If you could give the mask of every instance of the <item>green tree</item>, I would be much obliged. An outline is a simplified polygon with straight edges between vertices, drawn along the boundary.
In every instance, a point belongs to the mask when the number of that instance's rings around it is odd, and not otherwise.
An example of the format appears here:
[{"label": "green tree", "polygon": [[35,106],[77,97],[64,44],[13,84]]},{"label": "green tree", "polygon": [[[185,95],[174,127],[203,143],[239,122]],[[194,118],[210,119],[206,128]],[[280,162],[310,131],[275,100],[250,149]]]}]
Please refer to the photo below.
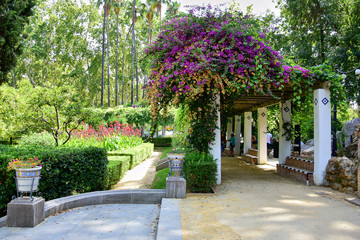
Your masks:
[{"label": "green tree", "polygon": [[32,9],[35,5],[35,0],[25,0],[21,1],[11,0],[5,0],[0,2],[0,69],[0,85],[7,81],[7,75],[16,64],[17,57],[22,53],[22,39],[26,37],[23,33],[24,26],[28,23],[28,19],[33,13]]},{"label": "green tree", "polygon": [[30,111],[29,117],[31,117],[34,128],[43,129],[49,132],[53,135],[56,145],[65,144],[70,139],[72,132],[80,126],[81,122],[85,121],[90,115],[90,111],[84,108],[77,94],[68,87],[61,87],[48,86],[44,87],[37,87],[33,94],[29,103]]}]

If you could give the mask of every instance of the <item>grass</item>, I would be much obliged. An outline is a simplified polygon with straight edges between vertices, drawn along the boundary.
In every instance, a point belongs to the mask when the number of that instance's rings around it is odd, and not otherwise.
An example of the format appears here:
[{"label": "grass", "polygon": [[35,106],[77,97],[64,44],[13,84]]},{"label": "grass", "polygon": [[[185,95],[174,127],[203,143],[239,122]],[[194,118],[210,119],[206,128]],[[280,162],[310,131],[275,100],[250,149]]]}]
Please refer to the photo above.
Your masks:
[{"label": "grass", "polygon": [[[169,168],[164,168],[166,169],[159,170],[157,173],[151,186],[151,189],[166,189],[166,179],[168,176],[169,172]],[[171,151],[171,148],[170,149]]]},{"label": "grass", "polygon": [[174,147],[164,147],[162,153],[161,159],[162,159],[166,157],[167,157],[167,153],[171,151],[173,148]]}]

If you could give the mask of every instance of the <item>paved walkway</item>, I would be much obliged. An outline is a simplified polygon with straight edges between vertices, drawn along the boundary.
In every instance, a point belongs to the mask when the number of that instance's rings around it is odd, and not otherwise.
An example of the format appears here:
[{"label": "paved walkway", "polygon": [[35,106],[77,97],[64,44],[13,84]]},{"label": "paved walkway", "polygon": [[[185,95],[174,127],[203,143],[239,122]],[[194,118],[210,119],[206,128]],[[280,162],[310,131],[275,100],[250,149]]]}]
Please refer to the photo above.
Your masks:
[{"label": "paved walkway", "polygon": [[108,205],[100,205],[77,208],[62,212],[54,216],[49,217],[43,222],[34,228],[10,228],[6,227],[0,228],[0,239],[5,240],[39,240],[43,239],[60,240],[96,240],[100,239],[143,240],[148,240],[155,239],[158,219],[160,210],[158,205],[148,204],[110,204]]},{"label": "paved walkway", "polygon": [[216,194],[207,195],[189,194],[186,199],[180,201],[180,207],[183,239],[240,239],[244,240],[253,239],[313,240],[317,239],[360,240],[360,208],[345,201],[344,197],[351,197],[325,187],[309,186],[290,180],[276,174],[274,166],[270,165],[257,166],[248,164],[238,158],[222,158],[222,184],[217,187]]}]

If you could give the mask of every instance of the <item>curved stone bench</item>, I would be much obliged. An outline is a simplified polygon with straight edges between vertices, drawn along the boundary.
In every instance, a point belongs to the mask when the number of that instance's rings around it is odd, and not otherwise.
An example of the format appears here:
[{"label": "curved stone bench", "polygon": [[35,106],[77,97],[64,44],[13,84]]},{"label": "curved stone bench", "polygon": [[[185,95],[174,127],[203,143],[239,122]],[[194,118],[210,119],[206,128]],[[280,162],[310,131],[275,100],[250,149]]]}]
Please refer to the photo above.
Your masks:
[{"label": "curved stone bench", "polygon": [[[48,201],[45,202],[45,210],[44,216],[45,218],[58,212],[74,208],[82,207],[91,205],[112,204],[122,204],[126,203],[135,204],[161,204],[162,198],[165,198],[166,190],[158,189],[143,189],[141,190],[118,190],[100,191],[92,192],[69,196]],[[0,227],[6,226],[6,221],[7,217],[5,216],[0,219]]]}]

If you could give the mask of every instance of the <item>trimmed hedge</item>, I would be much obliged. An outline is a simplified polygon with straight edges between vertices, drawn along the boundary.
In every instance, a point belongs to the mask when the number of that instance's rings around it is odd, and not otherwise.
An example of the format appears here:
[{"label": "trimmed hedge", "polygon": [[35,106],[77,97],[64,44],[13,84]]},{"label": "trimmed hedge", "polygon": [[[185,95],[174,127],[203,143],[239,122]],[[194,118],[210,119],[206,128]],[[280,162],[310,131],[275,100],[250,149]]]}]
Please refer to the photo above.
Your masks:
[{"label": "trimmed hedge", "polygon": [[142,162],[152,154],[154,149],[154,144],[150,143],[144,143],[131,149],[118,151],[114,151],[108,152],[108,156],[130,156],[130,169],[134,168],[136,166]]},{"label": "trimmed hedge", "polygon": [[107,166],[107,171],[105,183],[105,188],[110,190],[112,186],[119,182],[121,178],[125,175],[125,172],[129,170],[130,166],[130,157],[128,156],[109,156],[108,158],[109,162]]},{"label": "trimmed hedge", "polygon": [[183,170],[186,181],[188,187],[191,192],[202,193],[208,193],[212,192],[212,188],[216,186],[217,164],[213,159],[212,155],[206,153],[202,153],[195,151],[186,154],[184,161],[184,166]]},{"label": "trimmed hedge", "polygon": [[105,149],[92,147],[82,148],[48,147],[35,146],[0,146],[0,216],[5,215],[6,208],[6,204],[11,201],[11,197],[16,194],[16,187],[14,177],[16,171],[6,171],[7,164],[11,159],[18,158],[38,157],[42,162],[41,179],[39,185],[39,190],[43,195],[46,200],[68,196],[75,192],[81,192],[96,191],[105,189],[105,178],[107,171],[107,154]]},{"label": "trimmed hedge", "polygon": [[155,147],[171,147],[172,145],[172,138],[170,137],[161,137],[157,138],[143,138],[144,141],[148,142],[153,143]]}]

